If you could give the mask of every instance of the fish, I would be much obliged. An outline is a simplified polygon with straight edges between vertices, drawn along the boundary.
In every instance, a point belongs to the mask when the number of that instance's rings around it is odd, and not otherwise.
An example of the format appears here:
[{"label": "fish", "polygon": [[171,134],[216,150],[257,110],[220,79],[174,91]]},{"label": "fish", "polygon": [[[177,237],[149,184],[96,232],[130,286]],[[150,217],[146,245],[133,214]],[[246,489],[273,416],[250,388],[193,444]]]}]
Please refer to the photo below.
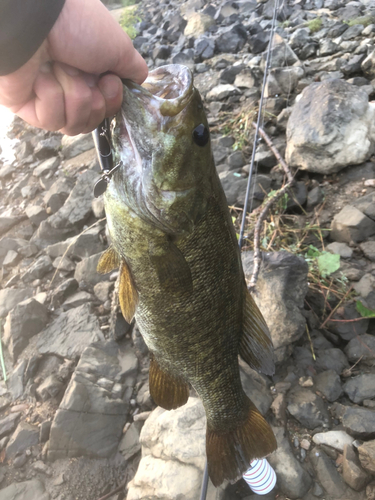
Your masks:
[{"label": "fish", "polygon": [[104,203],[111,245],[99,259],[98,272],[107,273],[119,267],[119,300],[123,316],[129,324],[134,317],[150,353],[149,385],[151,396],[156,404],[167,410],[177,409],[188,401],[191,385],[202,400],[206,415],[206,451],[209,476],[215,487],[227,480],[235,481],[247,470],[252,460],[265,457],[276,449],[277,445],[272,429],[245,393],[241,385],[238,355],[251,367],[266,374],[274,374],[273,348],[270,334],[262,315],[246,286],[237,239],[223,190],[215,167],[208,124],[200,94],[195,87],[191,71],[183,65],[166,65],[153,70],[141,86],[130,81],[124,81],[122,107],[112,121],[110,130],[114,162],[118,165],[109,181],[104,194]]}]

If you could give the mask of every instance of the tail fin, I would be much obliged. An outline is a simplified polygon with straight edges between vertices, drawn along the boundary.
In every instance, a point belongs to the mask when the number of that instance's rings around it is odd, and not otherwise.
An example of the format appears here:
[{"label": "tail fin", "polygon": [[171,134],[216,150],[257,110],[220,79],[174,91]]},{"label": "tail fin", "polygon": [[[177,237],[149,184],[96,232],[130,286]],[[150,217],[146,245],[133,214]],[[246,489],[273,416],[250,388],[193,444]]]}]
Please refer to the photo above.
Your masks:
[{"label": "tail fin", "polygon": [[234,430],[226,433],[222,431],[218,431],[207,429],[206,440],[206,450],[209,476],[214,486],[219,486],[224,480],[228,480],[232,481],[238,479],[249,467],[250,462],[255,459],[259,459],[264,457],[274,451],[277,447],[276,439],[270,426],[256,408],[254,404],[249,400],[250,404],[247,419]]}]

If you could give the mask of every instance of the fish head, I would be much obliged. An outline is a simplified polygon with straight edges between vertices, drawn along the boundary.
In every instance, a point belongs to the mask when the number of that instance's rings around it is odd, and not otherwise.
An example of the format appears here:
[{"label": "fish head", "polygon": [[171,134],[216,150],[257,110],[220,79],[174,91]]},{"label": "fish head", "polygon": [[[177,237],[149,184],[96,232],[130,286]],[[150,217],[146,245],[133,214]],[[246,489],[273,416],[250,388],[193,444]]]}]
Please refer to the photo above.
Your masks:
[{"label": "fish head", "polygon": [[212,190],[211,179],[215,169],[212,157],[210,137],[207,120],[200,95],[193,85],[193,77],[189,68],[179,65],[167,65],[152,71],[142,86],[129,81],[125,81],[122,107],[112,122],[112,139],[116,162],[121,161],[122,165],[115,173],[109,185],[109,191],[116,190],[116,196],[141,218],[155,225],[167,233],[177,235],[191,232],[197,222],[204,213]]}]

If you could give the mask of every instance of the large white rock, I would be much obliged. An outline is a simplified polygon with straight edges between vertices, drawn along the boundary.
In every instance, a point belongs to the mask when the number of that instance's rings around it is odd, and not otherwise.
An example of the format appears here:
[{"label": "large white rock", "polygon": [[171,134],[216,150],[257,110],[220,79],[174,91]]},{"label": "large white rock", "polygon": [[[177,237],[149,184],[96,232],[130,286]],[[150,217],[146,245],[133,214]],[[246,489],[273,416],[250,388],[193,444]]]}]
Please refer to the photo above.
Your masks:
[{"label": "large white rock", "polygon": [[363,90],[342,80],[328,80],[320,83],[313,83],[304,89],[300,98],[293,108],[287,127],[287,137],[286,160],[289,165],[313,172],[325,174],[335,173],[347,166],[363,163],[373,154],[375,142],[375,105],[368,102],[368,96]]},{"label": "large white rock", "polygon": [[353,443],[354,439],[344,431],[339,430],[337,431],[330,431],[323,433],[318,433],[313,436],[313,442],[318,445],[325,445],[333,448],[343,453],[345,445],[350,445]]},{"label": "large white rock", "polygon": [[195,500],[199,497],[205,460],[205,444],[206,422],[204,409],[200,400],[196,398],[190,398],[187,404],[176,410],[167,411],[159,407],[152,413],[145,423],[141,433],[140,439],[142,446],[142,458],[137,472],[133,480],[129,484],[128,500]]}]

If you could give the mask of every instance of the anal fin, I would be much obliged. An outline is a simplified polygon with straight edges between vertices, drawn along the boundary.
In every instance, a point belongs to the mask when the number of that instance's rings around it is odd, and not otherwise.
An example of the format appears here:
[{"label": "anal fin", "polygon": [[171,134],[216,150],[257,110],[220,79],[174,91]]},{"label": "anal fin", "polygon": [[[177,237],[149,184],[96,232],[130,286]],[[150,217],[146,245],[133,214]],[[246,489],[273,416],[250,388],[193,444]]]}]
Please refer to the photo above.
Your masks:
[{"label": "anal fin", "polygon": [[249,468],[249,465],[252,460],[262,458],[273,452],[277,447],[277,443],[272,429],[250,400],[248,400],[250,404],[246,420],[233,431],[225,432],[220,432],[207,428],[206,439],[206,450],[209,476],[214,486],[218,486],[226,480],[233,481],[239,479],[244,472]]},{"label": "anal fin", "polygon": [[120,268],[119,289],[119,300],[122,313],[126,321],[130,324],[134,316],[139,298],[138,293],[136,288],[129,268],[126,262],[122,260]]},{"label": "anal fin", "polygon": [[244,301],[242,333],[240,341],[239,352],[241,356],[247,363],[250,367],[267,375],[273,375],[275,371],[273,355],[273,347],[270,333],[262,314],[245,285],[244,290]]},{"label": "anal fin", "polygon": [[187,383],[181,379],[179,379],[161,369],[158,363],[153,355],[150,355],[150,362],[149,377],[150,395],[156,404],[167,410],[172,410],[184,405],[187,401],[189,397],[189,387]]},{"label": "anal fin", "polygon": [[120,264],[120,260],[118,255],[114,248],[111,246],[103,252],[99,260],[97,267],[97,272],[100,274],[106,274],[118,268]]}]

